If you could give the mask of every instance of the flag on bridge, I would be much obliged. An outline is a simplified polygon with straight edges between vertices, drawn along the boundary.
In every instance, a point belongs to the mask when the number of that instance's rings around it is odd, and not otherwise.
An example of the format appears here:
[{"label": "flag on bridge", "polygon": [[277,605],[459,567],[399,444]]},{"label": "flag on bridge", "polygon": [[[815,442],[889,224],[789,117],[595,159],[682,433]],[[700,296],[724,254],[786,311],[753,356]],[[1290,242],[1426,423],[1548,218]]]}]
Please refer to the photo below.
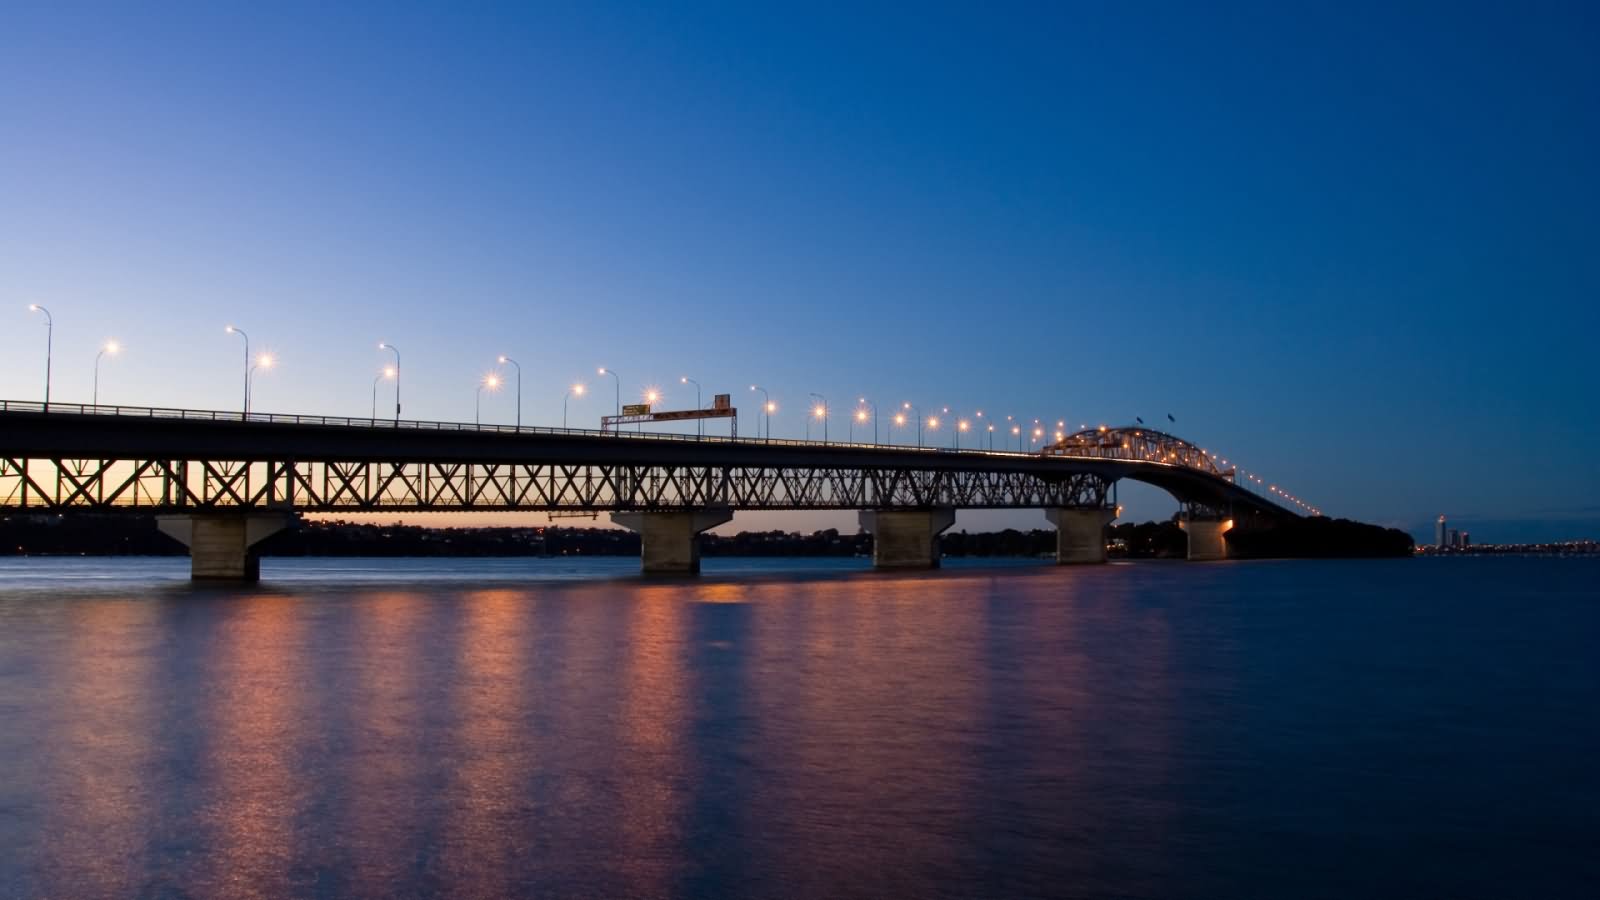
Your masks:
[{"label": "flag on bridge", "polygon": [[1170,413],[1166,415],[1168,416],[1167,417],[1171,422],[1175,423],[1175,419]]},{"label": "flag on bridge", "polygon": [[1141,417],[1136,416],[1135,418],[1137,423],[1141,425],[1145,424],[1144,423]]}]

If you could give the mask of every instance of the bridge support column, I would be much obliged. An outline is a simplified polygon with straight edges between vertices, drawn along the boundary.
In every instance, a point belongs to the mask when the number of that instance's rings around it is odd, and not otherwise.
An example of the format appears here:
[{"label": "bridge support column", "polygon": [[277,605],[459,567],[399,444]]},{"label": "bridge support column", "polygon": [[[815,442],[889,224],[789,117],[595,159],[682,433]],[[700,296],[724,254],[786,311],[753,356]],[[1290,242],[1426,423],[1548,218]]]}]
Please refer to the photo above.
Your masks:
[{"label": "bridge support column", "polygon": [[191,578],[196,581],[227,581],[253,583],[260,579],[259,553],[254,549],[257,544],[288,526],[293,516],[285,513],[209,513],[205,514],[158,516],[158,530],[189,548],[191,559]]},{"label": "bridge support column", "polygon": [[1106,541],[1105,536],[1107,526],[1116,518],[1116,510],[1101,508],[1052,508],[1045,511],[1047,517],[1057,528],[1056,560],[1058,564],[1104,564],[1107,559]]},{"label": "bridge support column", "polygon": [[955,523],[955,511],[949,507],[923,510],[864,510],[858,515],[861,527],[874,535],[874,568],[937,568],[940,564],[940,535]]},{"label": "bridge support column", "polygon": [[1212,561],[1229,559],[1228,546],[1224,535],[1234,526],[1233,519],[1219,520],[1205,520],[1187,519],[1179,521],[1180,526],[1188,535],[1188,545],[1187,558],[1191,561]]},{"label": "bridge support column", "polygon": [[676,511],[615,512],[611,514],[612,522],[640,534],[643,574],[697,574],[700,570],[700,555],[698,534],[733,519],[732,510],[724,508]]}]

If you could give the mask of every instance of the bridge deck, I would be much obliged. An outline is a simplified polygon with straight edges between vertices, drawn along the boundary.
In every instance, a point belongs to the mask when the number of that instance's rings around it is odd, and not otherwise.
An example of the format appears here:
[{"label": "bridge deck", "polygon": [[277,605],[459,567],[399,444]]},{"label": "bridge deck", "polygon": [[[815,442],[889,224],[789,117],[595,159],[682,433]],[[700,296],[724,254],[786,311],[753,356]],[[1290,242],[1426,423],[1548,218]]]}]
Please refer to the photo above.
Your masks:
[{"label": "bridge deck", "polygon": [[757,509],[839,509],[902,506],[992,508],[1104,505],[1110,485],[1123,477],[1163,487],[1184,502],[1288,517],[1295,513],[1214,473],[1158,460],[1061,456],[1026,452],[488,425],[356,418],[71,405],[0,401],[0,509],[164,509],[221,506],[291,505],[306,510],[433,510],[462,509],[593,510],[718,506]]}]

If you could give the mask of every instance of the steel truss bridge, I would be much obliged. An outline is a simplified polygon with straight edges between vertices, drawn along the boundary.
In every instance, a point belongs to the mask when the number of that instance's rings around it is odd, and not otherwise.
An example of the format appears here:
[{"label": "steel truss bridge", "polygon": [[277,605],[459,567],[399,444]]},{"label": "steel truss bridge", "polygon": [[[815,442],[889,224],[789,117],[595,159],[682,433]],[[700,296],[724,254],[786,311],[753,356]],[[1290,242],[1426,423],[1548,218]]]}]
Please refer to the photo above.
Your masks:
[{"label": "steel truss bridge", "polygon": [[321,512],[528,511],[589,514],[605,511],[922,509],[1113,508],[1116,482],[1125,478],[1164,488],[1180,502],[1187,517],[1276,520],[1299,517],[1295,512],[1238,484],[1202,450],[1174,436],[1139,427],[1082,431],[1040,452],[1019,452],[502,426],[125,407],[104,407],[0,401],[0,511],[178,513],[265,511]]}]

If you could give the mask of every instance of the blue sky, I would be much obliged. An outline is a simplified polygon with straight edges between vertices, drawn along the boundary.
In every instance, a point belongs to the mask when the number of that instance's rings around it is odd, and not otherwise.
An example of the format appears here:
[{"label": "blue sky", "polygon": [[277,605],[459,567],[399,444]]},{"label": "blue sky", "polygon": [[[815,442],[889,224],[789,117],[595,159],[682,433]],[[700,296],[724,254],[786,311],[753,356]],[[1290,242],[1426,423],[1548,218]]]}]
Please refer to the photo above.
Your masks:
[{"label": "blue sky", "polygon": [[[611,395],[596,366],[618,368],[626,395],[656,384],[679,406],[685,374],[749,407],[747,385],[761,382],[782,405],[773,433],[803,435],[807,393],[828,395],[841,418],[852,397],[1090,423],[1178,417],[1174,430],[1270,476],[1330,512],[1419,530],[1441,511],[1475,529],[1478,540],[1600,533],[1600,444],[1591,361],[1600,291],[1600,15],[1592,5],[1149,5],[947,6],[666,6],[164,5],[12,4],[0,33],[0,397],[34,399],[42,392],[43,328],[26,304],[46,304],[57,317],[55,398],[88,399],[95,349],[112,336],[128,348],[102,370],[103,401],[231,410],[239,404],[237,322],[282,362],[257,382],[256,409],[365,415],[382,339],[402,347],[407,416],[470,421],[476,382],[502,352],[524,363],[524,421],[558,424],[565,384],[583,379],[607,401],[573,402],[574,423],[592,424]],[[1167,497],[1127,490],[1130,516],[1170,515]],[[962,516],[962,527],[1033,523],[1030,516]],[[512,420],[509,391],[485,399],[485,418]],[[742,527],[813,521],[740,517]]]}]

